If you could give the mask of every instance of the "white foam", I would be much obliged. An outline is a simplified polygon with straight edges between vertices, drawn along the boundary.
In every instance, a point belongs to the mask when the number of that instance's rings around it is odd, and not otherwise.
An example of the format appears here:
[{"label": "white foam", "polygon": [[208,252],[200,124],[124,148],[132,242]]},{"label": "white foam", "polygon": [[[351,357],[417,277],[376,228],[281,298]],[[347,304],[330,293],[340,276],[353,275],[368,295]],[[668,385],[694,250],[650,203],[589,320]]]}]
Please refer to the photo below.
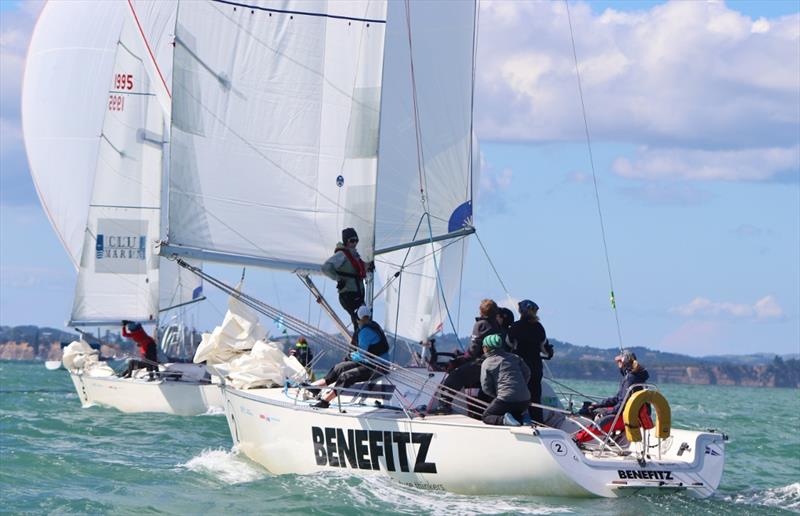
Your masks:
[{"label": "white foam", "polygon": [[244,459],[239,457],[237,453],[222,449],[207,449],[184,464],[178,465],[191,471],[209,474],[220,481],[227,484],[237,484],[255,481],[267,476],[267,472]]},{"label": "white foam", "polygon": [[207,410],[204,414],[201,415],[206,416],[211,416],[224,415],[224,411],[223,407],[215,406],[209,406]]},{"label": "white foam", "polygon": [[546,515],[574,512],[570,508],[542,503],[541,500],[521,497],[494,497],[486,496],[476,497],[445,492],[425,490],[403,485],[380,476],[359,476],[345,473],[327,471],[306,477],[315,484],[317,493],[327,491],[332,495],[341,497],[345,491],[355,506],[362,508],[416,514],[422,511],[429,514],[468,515],[501,514],[525,514]]},{"label": "white foam", "polygon": [[746,493],[739,494],[731,498],[734,503],[738,503],[752,505],[760,505],[772,507],[778,507],[795,511],[800,511],[800,482],[796,482],[789,485],[781,487],[762,490],[751,491]]}]

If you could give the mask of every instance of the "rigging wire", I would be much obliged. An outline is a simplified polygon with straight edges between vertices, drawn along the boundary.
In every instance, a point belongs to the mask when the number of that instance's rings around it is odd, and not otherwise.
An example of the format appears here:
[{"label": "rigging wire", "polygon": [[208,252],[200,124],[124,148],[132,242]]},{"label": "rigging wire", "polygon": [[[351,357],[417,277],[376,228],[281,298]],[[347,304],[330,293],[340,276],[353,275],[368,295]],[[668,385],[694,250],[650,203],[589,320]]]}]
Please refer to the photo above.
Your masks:
[{"label": "rigging wire", "polygon": [[582,86],[579,69],[573,28],[569,6],[569,1],[565,0],[567,16],[569,26],[572,50],[574,60],[577,83],[581,105],[586,139],[591,168],[597,209],[607,270],[610,289],[610,302],[615,318],[620,350],[623,350],[623,345],[620,322],[618,312],[616,308],[616,303],[614,286],[603,217],[597,182],[596,171],[593,156],[590,133],[588,123]]},{"label": "rigging wire", "polygon": [[475,235],[491,267],[503,289],[506,296],[513,306],[514,302],[513,298],[510,293],[489,255],[487,250],[479,236],[476,230]]},{"label": "rigging wire", "polygon": [[[273,307],[210,275],[201,269],[190,264],[179,258],[178,264],[201,278],[209,284],[223,291],[246,306],[271,319],[281,317],[286,327],[339,351],[347,353],[353,350],[348,342],[335,338],[291,315]],[[413,388],[440,401],[444,398],[449,403],[462,408],[483,411],[489,403],[438,383],[431,386],[427,370],[423,375],[393,363],[362,349],[361,354],[365,359],[363,365],[381,374],[391,371],[393,381]]]}]

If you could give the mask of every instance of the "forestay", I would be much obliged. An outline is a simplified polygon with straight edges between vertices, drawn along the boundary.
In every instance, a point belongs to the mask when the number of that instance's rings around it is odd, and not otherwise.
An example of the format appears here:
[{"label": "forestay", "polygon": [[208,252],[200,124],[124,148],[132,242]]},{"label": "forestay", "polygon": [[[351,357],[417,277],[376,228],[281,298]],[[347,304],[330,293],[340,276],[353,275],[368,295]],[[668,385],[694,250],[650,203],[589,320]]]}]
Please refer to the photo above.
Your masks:
[{"label": "forestay", "polygon": [[315,271],[332,252],[343,227],[356,227],[365,259],[371,259],[378,142],[378,125],[386,9],[386,2],[339,1],[229,2],[206,0],[182,4],[177,18],[172,99],[172,129],[169,196],[169,222],[162,254],[178,254],[237,264],[248,263],[291,271]]},{"label": "forestay", "polygon": [[100,134],[107,108],[108,79],[114,66],[117,42],[123,22],[136,8],[142,33],[147,36],[151,50],[159,61],[159,67],[168,82],[171,75],[171,35],[177,2],[132,0],[128,2],[102,2],[77,0],[68,2],[48,2],[43,8],[33,32],[26,62],[22,94],[23,131],[32,178],[45,212],[75,267],[79,266],[89,205],[92,195]]},{"label": "forestay", "polygon": [[[376,221],[376,250],[456,233],[472,226],[473,218],[472,190],[478,176],[478,157],[477,140],[472,138],[472,103],[476,4],[470,1],[458,2],[414,1],[389,3],[381,119]],[[416,341],[422,340],[447,326],[445,300],[452,300],[459,285],[466,240],[447,239],[379,255],[376,268],[383,279],[392,283],[386,288],[386,329]]]}]

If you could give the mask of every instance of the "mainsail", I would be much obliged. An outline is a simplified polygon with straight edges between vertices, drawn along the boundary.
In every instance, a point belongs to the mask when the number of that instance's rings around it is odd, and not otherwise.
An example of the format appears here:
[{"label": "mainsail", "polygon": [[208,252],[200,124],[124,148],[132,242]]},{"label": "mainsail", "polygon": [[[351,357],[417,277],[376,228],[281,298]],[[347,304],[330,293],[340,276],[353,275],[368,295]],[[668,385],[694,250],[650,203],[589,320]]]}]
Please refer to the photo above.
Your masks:
[{"label": "mainsail", "polygon": [[386,2],[352,2],[302,1],[238,3],[206,0],[187,4],[178,11],[175,42],[169,198],[169,221],[162,253],[197,257],[204,260],[255,265],[290,271],[316,271],[333,250],[343,227],[353,226],[361,236],[365,259],[371,259],[378,144],[378,128]]},{"label": "mainsail", "polygon": [[175,264],[159,257],[155,250],[155,244],[160,234],[162,177],[166,139],[163,111],[154,91],[141,55],[134,50],[138,27],[126,21],[120,33],[114,66],[108,86],[105,118],[100,136],[93,190],[86,226],[84,243],[70,325],[118,323],[122,319],[141,321],[157,321],[159,310],[184,303],[199,296],[199,279],[185,272],[181,273]]},{"label": "mainsail", "polygon": [[115,61],[117,43],[122,26],[133,10],[137,12],[142,35],[147,36],[152,51],[166,80],[170,81],[172,64],[171,36],[177,2],[136,0],[125,2],[103,2],[77,0],[68,2],[48,2],[43,8],[32,35],[26,62],[22,96],[23,133],[32,177],[44,210],[74,266],[79,267],[89,206],[92,196],[96,163],[100,141],[98,137],[104,122],[108,89],[107,78],[111,76]]},{"label": "mainsail", "polygon": [[478,172],[473,169],[472,105],[476,8],[475,2],[295,1],[281,2],[204,0],[182,6],[177,16],[172,99],[172,127],[168,220],[161,252],[236,264],[249,264],[296,272],[315,272],[331,254],[343,227],[355,227],[360,237],[359,249],[367,262],[376,257],[378,273],[386,280],[387,329],[419,341],[441,327],[458,284],[466,242],[457,239],[472,231],[472,188]]}]

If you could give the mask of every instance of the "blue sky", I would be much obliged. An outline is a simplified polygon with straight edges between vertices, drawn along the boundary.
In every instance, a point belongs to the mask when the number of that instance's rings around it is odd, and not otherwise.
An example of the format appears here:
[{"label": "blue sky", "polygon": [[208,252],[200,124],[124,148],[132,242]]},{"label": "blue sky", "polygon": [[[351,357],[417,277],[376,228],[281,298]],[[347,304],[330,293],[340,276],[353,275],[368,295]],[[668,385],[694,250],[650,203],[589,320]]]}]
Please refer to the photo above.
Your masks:
[{"label": "blue sky", "polygon": [[[728,2],[570,2],[594,152],[595,163],[624,345],[636,345],[696,355],[763,352],[800,353],[800,36],[798,5],[795,1]],[[619,341],[608,299],[608,280],[563,6],[557,2],[488,2],[482,4],[476,115],[484,163],[476,213],[477,229],[513,298],[534,298],[550,336],[581,345],[615,347]],[[29,176],[19,126],[19,85],[27,42],[38,5],[0,1],[2,40],[0,174],[0,325],[31,323],[61,327],[71,308],[75,273],[39,205]],[[505,295],[474,240],[466,267],[459,330],[466,335],[479,299],[492,296],[503,304]],[[255,294],[278,295],[279,307],[305,317],[310,299],[293,278],[250,269],[246,288]],[[220,322],[226,300],[210,291],[211,302],[196,311],[198,326],[209,329]],[[211,266],[211,272],[236,282],[241,271]]]}]

